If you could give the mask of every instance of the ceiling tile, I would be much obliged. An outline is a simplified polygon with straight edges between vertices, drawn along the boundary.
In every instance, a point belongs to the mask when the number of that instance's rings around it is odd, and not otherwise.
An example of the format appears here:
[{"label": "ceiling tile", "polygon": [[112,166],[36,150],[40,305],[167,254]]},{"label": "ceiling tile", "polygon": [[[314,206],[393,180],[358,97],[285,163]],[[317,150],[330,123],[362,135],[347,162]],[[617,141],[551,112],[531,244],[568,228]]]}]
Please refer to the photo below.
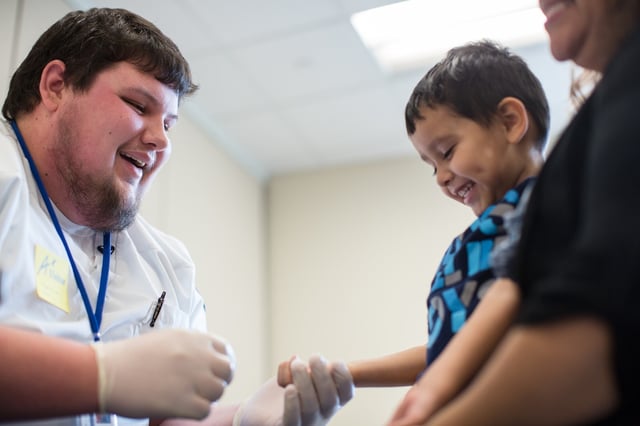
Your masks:
[{"label": "ceiling tile", "polygon": [[198,56],[191,61],[192,70],[195,81],[200,85],[199,89],[193,97],[193,101],[206,110],[209,115],[218,119],[222,119],[244,114],[248,111],[256,111],[270,108],[271,106],[265,95],[264,90],[248,75],[244,69],[236,64],[225,54],[210,54]]},{"label": "ceiling tile", "polygon": [[305,142],[301,136],[296,133],[296,129],[283,117],[275,113],[265,111],[239,119],[224,121],[220,123],[225,129],[227,136],[236,143],[258,163],[268,165],[269,175],[278,174],[318,167],[318,157],[313,151],[313,146]]},{"label": "ceiling tile", "polygon": [[208,22],[209,26],[220,38],[224,45],[238,47],[244,44],[257,42],[281,37],[298,33],[312,27],[317,27],[328,21],[339,19],[341,10],[335,0],[310,1],[290,0],[236,0],[230,1],[214,0],[188,0],[186,1],[199,17],[203,17]]},{"label": "ceiling tile", "polygon": [[289,121],[295,124],[297,130],[323,161],[327,164],[336,161],[341,163],[353,161],[358,158],[368,159],[379,158],[383,155],[397,155],[410,153],[409,145],[404,127],[403,112],[408,93],[404,93],[384,87],[377,87],[320,100],[306,105],[299,105],[286,111]]},{"label": "ceiling tile", "polygon": [[274,40],[270,40],[237,49],[233,53],[234,58],[275,103],[283,103],[299,97],[312,95],[335,96],[345,89],[359,86],[380,80],[384,76],[365,49],[350,24],[345,21],[320,28],[304,31]]}]

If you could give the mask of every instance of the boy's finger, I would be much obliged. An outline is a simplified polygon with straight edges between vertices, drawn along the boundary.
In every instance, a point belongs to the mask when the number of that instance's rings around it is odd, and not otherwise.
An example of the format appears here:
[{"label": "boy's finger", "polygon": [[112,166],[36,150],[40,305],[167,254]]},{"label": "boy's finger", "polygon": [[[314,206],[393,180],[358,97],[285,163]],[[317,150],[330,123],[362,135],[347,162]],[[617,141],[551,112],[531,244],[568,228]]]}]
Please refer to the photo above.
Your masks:
[{"label": "boy's finger", "polygon": [[279,364],[277,374],[277,382],[280,387],[285,387],[289,384],[293,383],[290,364],[296,357],[294,354],[288,361],[284,361]]}]

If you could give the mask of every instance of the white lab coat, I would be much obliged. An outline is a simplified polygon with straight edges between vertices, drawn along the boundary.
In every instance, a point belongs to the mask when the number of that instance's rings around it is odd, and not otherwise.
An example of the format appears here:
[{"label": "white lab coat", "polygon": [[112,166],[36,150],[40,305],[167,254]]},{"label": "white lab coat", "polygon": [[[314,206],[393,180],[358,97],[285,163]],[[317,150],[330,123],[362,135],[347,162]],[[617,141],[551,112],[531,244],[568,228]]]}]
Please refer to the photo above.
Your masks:
[{"label": "white lab coat", "polygon": [[[88,317],[70,266],[67,287],[69,313],[39,297],[36,290],[35,252],[37,246],[49,253],[54,253],[68,264],[66,252],[54,227],[13,131],[8,123],[2,122],[0,126],[0,323],[89,343],[93,340]],[[206,330],[204,303],[195,286],[195,269],[192,259],[183,244],[158,230],[139,216],[128,229],[112,234],[112,240],[115,250],[111,258],[108,284],[100,333],[104,342],[130,337],[162,328],[191,328]],[[56,210],[57,215],[94,310],[98,291],[102,266],[102,256],[97,248],[102,242],[102,234],[73,223]],[[78,425],[79,417],[16,424],[25,425]],[[163,291],[167,293],[154,328],[149,325],[153,307]],[[119,426],[127,424],[127,419],[119,418]]]}]

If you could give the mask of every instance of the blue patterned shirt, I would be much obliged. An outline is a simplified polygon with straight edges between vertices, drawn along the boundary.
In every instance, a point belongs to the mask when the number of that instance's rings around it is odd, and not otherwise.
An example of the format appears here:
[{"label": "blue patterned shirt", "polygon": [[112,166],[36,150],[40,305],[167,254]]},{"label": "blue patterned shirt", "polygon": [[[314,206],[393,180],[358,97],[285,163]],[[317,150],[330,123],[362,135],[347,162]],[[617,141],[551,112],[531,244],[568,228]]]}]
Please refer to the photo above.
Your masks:
[{"label": "blue patterned shirt", "polygon": [[427,365],[431,365],[455,334],[464,324],[473,311],[488,288],[496,279],[490,263],[490,255],[494,247],[508,237],[504,226],[505,216],[512,212],[518,204],[525,189],[536,178],[528,178],[516,187],[508,191],[502,200],[488,207],[462,234],[455,238],[445,253],[433,280],[427,301],[429,338],[427,344]]}]

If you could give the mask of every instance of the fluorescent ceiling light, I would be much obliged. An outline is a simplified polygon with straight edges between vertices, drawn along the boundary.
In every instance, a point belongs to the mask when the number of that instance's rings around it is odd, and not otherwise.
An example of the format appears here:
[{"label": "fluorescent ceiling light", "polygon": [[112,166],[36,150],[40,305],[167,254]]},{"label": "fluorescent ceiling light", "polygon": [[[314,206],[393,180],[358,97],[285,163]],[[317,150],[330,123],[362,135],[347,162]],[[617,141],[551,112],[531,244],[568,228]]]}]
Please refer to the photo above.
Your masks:
[{"label": "fluorescent ceiling light", "polygon": [[544,29],[544,16],[539,9],[537,0],[407,0],[353,14],[350,21],[364,43],[385,71],[394,72],[423,67],[431,61],[438,59],[450,48],[472,41],[483,39],[491,39],[513,48],[546,41],[546,33]]}]

